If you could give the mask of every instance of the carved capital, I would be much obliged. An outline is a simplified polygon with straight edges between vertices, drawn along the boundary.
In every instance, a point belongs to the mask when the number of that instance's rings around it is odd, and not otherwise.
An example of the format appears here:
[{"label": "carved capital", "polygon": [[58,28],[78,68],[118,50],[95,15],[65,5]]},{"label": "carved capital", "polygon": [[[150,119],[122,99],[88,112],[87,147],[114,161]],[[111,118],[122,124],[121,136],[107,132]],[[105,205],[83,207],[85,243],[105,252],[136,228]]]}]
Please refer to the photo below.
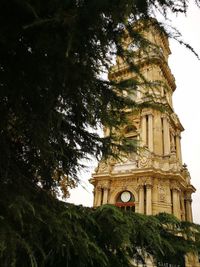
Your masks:
[{"label": "carved capital", "polygon": [[96,189],[96,191],[100,192],[102,188],[101,186],[97,186]]},{"label": "carved capital", "polygon": [[145,177],[141,177],[137,179],[137,184],[143,186],[145,184],[146,178]]},{"label": "carved capital", "polygon": [[180,190],[178,182],[173,180],[171,183],[170,189],[171,188],[173,190],[181,191]]},{"label": "carved capital", "polygon": [[149,190],[147,189],[152,189],[152,184],[146,184],[146,189]]},{"label": "carved capital", "polygon": [[186,190],[185,196],[185,200],[191,200],[192,202],[191,193],[192,192],[187,192]]},{"label": "carved capital", "polygon": [[180,192],[181,191],[179,187],[177,186],[171,188],[173,192],[174,191]]},{"label": "carved capital", "polygon": [[101,181],[98,186],[101,188],[105,189],[109,189],[110,187],[110,181],[108,180],[104,180],[106,181]]},{"label": "carved capital", "polygon": [[143,184],[139,184],[137,188],[137,192],[141,191],[139,190],[144,190],[144,185]]},{"label": "carved capital", "polygon": [[145,179],[145,185],[148,186],[152,186],[152,178],[148,177]]}]

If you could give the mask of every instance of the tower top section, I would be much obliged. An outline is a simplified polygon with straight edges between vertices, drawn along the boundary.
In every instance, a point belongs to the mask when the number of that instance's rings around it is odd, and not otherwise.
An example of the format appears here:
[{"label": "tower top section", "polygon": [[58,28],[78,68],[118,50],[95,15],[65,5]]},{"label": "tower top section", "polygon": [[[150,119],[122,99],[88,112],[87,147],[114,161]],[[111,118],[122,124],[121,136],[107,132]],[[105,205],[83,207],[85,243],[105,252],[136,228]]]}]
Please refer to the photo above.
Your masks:
[{"label": "tower top section", "polygon": [[[126,57],[129,60],[125,60],[123,56],[118,56],[116,60],[116,65],[111,68],[108,79],[118,81],[129,79],[131,75],[131,78],[137,79],[140,77],[136,74],[135,76],[130,74],[130,63],[140,70],[138,71],[143,74],[145,79],[150,82],[153,82],[155,88],[155,84],[162,83],[162,87],[166,87],[166,91],[169,91],[171,95],[176,88],[175,80],[168,65],[168,58],[171,53],[169,45],[168,37],[163,27],[155,19],[151,18],[147,20],[138,20],[129,31],[125,31],[124,37],[122,41],[122,45],[125,52]],[[160,69],[156,73],[161,75],[160,77],[152,76],[149,70],[156,67]],[[172,107],[172,103],[169,103],[171,107]]]},{"label": "tower top section", "polygon": [[[147,40],[150,42],[149,45],[157,47],[157,45],[160,50],[160,47],[164,53],[165,51],[164,55],[165,55],[167,59],[170,53],[171,55],[171,52],[169,46],[168,36],[163,26],[154,18],[151,18],[147,19],[141,19],[134,23],[133,28],[133,34],[136,34],[137,38],[138,36]],[[133,37],[132,35],[131,42],[136,42],[138,41],[134,39],[134,35]],[[126,38],[130,37],[129,36],[127,33]]]}]

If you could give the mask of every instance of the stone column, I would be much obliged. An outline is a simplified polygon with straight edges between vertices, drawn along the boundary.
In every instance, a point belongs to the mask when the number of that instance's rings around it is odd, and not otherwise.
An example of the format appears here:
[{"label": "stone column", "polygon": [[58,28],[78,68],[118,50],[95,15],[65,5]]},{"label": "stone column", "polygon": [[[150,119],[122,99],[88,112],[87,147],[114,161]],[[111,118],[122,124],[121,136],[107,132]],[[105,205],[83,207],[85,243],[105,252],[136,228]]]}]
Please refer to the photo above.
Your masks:
[{"label": "stone column", "polygon": [[163,141],[164,147],[163,151],[165,156],[170,154],[170,136],[169,129],[169,125],[168,121],[166,117],[164,117],[163,120]]},{"label": "stone column", "polygon": [[177,188],[173,188],[172,191],[172,199],[173,211],[173,215],[177,217],[179,219],[181,219],[180,202],[180,197],[179,190]]},{"label": "stone column", "polygon": [[101,187],[97,187],[96,190],[96,195],[95,193],[96,199],[96,205],[97,207],[101,205],[102,191]]},{"label": "stone column", "polygon": [[105,187],[103,189],[103,199],[102,204],[104,204],[102,205],[107,204],[108,200],[108,189],[109,188]]},{"label": "stone column", "polygon": [[161,136],[163,135],[162,130],[162,124],[161,115],[159,111],[155,111],[154,114],[154,133],[153,131],[154,139],[154,153],[160,156],[162,156],[163,155],[162,140],[163,137]]},{"label": "stone column", "polygon": [[148,144],[146,144],[147,138],[147,130],[146,126],[147,128],[146,121],[146,115],[143,115],[141,121],[141,135],[142,145],[144,145],[144,146]]},{"label": "stone column", "polygon": [[139,187],[139,213],[144,214],[144,187],[145,186],[141,185]]},{"label": "stone column", "polygon": [[146,215],[152,215],[152,185],[148,184],[146,186]]},{"label": "stone column", "polygon": [[183,217],[182,215],[182,220],[186,220],[186,216],[185,205],[184,196],[182,193],[181,197],[181,201],[182,213]]},{"label": "stone column", "polygon": [[186,215],[186,221],[193,222],[192,210],[191,203],[192,205],[192,201],[191,198],[187,198],[185,201]]},{"label": "stone column", "polygon": [[182,163],[182,157],[181,148],[180,139],[180,135],[178,135],[180,134],[176,135],[176,152],[177,150],[176,154],[177,152],[177,157],[181,165]]},{"label": "stone column", "polygon": [[154,115],[150,114],[148,116],[148,145],[150,152],[153,152],[153,116]]}]

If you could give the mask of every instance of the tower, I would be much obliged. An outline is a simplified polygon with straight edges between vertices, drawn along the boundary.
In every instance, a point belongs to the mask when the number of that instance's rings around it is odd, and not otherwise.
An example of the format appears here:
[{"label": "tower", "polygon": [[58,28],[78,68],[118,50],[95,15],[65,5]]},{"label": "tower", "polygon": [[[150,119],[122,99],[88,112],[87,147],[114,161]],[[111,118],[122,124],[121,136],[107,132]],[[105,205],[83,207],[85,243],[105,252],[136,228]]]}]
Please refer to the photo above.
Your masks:
[{"label": "tower", "polygon": [[[125,136],[133,140],[136,139],[139,141],[139,147],[137,152],[130,153],[121,161],[100,162],[90,181],[94,186],[94,205],[95,207],[105,204],[112,204],[124,209],[137,212],[148,215],[153,215],[163,212],[174,214],[178,219],[183,220],[192,221],[191,194],[196,191],[190,182],[190,175],[185,164],[182,163],[181,142],[181,133],[184,129],[178,117],[175,113],[173,108],[172,95],[176,88],[175,81],[167,62],[170,52],[167,35],[164,31],[154,19],[150,19],[147,23],[139,22],[133,27],[151,43],[144,52],[128,35],[124,38],[123,43],[126,49],[133,52],[134,56],[134,63],[138,65],[140,72],[149,84],[140,84],[135,92],[129,94],[138,104],[153,103],[156,105],[147,105],[143,108],[133,112],[127,110],[127,116],[129,124],[121,130]],[[137,78],[137,74],[131,70],[129,65],[120,58],[117,58],[117,64],[110,69],[109,80],[122,81]],[[106,135],[107,129],[104,130]]]}]

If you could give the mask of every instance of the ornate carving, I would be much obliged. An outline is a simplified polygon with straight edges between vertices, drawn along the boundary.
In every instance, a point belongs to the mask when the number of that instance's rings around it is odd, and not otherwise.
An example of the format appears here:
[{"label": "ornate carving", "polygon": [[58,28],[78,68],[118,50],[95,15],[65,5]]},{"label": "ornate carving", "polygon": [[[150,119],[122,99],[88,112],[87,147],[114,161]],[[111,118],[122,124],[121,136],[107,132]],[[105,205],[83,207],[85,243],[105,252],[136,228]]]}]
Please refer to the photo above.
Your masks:
[{"label": "ornate carving", "polygon": [[172,120],[176,127],[178,127],[178,128],[183,130],[183,126],[182,126],[178,117],[177,114],[173,113],[170,115],[170,116]]},{"label": "ornate carving", "polygon": [[108,166],[106,162],[102,161],[98,164],[98,166],[95,170],[96,173],[102,172],[106,172],[108,170]]},{"label": "ornate carving", "polygon": [[108,189],[110,186],[110,181],[101,181],[98,183],[98,187]]},{"label": "ornate carving", "polygon": [[145,185],[149,185],[152,186],[152,178],[150,177],[146,177],[145,180]]},{"label": "ornate carving", "polygon": [[146,177],[141,177],[137,179],[137,184],[144,185],[146,180]]},{"label": "ornate carving", "polygon": [[190,184],[190,180],[191,180],[190,174],[187,168],[187,166],[185,163],[182,167],[182,172],[184,176],[187,183],[188,184]]},{"label": "ornate carving", "polygon": [[139,167],[148,167],[149,163],[149,159],[146,157],[142,157],[139,162]]},{"label": "ornate carving", "polygon": [[151,154],[148,150],[144,149],[145,150],[142,150],[139,157],[138,166],[140,168],[145,168],[150,167],[152,162],[151,155]]},{"label": "ornate carving", "polygon": [[102,188],[102,187],[98,185],[96,188],[97,192],[100,192]]},{"label": "ornate carving", "polygon": [[171,189],[174,190],[180,191],[180,187],[178,182],[174,180],[171,182]]},{"label": "ornate carving", "polygon": [[112,181],[111,187],[117,187],[128,186],[132,186],[134,187],[137,183],[137,181],[135,180],[130,179],[132,178],[126,178],[124,179],[116,180]]},{"label": "ornate carving", "polygon": [[139,184],[136,189],[137,192],[141,191],[139,190],[144,190],[144,185],[143,184]]},{"label": "ornate carving", "polygon": [[179,120],[178,121],[178,116],[174,113],[172,113],[171,116],[171,118],[176,125],[178,124]]},{"label": "ornate carving", "polygon": [[137,162],[137,155],[134,151],[133,153],[130,153],[128,157],[129,160],[133,162]]},{"label": "ornate carving", "polygon": [[96,173],[106,173],[111,172],[113,168],[113,165],[110,160],[110,163],[109,161],[105,162],[107,161],[101,161],[98,165],[98,166],[95,170]]},{"label": "ornate carving", "polygon": [[164,202],[165,202],[166,198],[166,196],[165,187],[161,184],[159,185],[158,186],[158,191],[159,197],[159,201]]}]

